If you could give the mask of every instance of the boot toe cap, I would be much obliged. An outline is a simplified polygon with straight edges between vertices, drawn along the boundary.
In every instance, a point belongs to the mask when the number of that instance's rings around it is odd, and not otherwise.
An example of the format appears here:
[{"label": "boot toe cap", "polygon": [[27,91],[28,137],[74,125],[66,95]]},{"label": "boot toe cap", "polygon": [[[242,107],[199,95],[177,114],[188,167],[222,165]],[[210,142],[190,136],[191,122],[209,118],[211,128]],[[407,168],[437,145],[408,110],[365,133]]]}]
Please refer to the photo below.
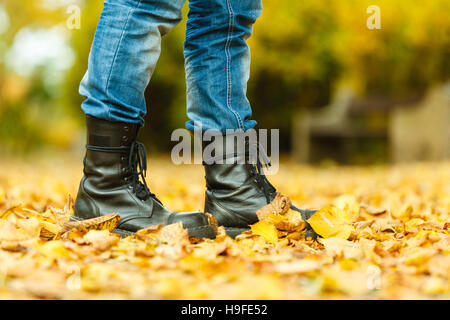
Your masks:
[{"label": "boot toe cap", "polygon": [[167,224],[171,224],[175,223],[182,222],[184,228],[196,227],[201,226],[208,225],[208,221],[207,217],[204,213],[200,212],[172,212],[174,213],[170,214],[167,220]]},{"label": "boot toe cap", "polygon": [[210,225],[207,217],[204,213],[200,212],[174,212],[168,217],[167,224],[171,224],[181,222],[184,228],[188,229],[189,235],[199,238],[215,238],[216,234],[214,228]]}]

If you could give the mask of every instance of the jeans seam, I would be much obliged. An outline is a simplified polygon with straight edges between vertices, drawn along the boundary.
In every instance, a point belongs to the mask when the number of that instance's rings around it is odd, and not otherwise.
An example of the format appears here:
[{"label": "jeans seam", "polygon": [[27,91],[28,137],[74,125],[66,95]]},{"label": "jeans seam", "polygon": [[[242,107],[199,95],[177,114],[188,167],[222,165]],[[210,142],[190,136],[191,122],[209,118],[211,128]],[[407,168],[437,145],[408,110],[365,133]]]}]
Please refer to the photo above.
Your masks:
[{"label": "jeans seam", "polygon": [[241,118],[239,114],[232,108],[231,103],[231,92],[232,88],[231,69],[231,55],[229,50],[231,45],[231,39],[233,34],[234,28],[234,13],[231,4],[230,0],[227,0],[227,4],[229,17],[229,25],[226,44],[225,43],[226,66],[227,87],[226,100],[227,107],[235,116],[238,123],[238,128],[244,130],[244,126]]},{"label": "jeans seam", "polygon": [[[130,16],[134,9],[139,8],[142,0],[139,0],[139,1],[135,8],[130,8],[127,14],[126,20],[123,27],[119,42],[118,43],[116,49],[114,53],[113,61],[112,61],[106,84],[106,95],[109,100],[114,100],[109,94],[109,86],[112,74],[113,69],[116,61],[117,55],[121,46],[127,25],[128,25]],[[109,121],[111,118],[111,106],[108,106],[108,113],[107,117]]]}]

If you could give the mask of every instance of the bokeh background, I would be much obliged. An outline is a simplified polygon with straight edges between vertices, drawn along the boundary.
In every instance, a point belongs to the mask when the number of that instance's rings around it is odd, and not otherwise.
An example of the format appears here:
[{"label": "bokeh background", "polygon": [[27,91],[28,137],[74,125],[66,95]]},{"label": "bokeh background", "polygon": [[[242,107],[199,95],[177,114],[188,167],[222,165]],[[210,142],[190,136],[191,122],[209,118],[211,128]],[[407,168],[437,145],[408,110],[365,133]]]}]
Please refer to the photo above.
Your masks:
[{"label": "bokeh background", "polygon": [[[404,161],[439,160],[450,158],[450,18],[450,1],[386,0],[263,0],[264,12],[256,24],[250,42],[253,58],[248,93],[259,128],[279,128],[282,152],[301,162],[378,163]],[[0,153],[5,154],[31,154],[45,150],[61,150],[80,153],[84,146],[84,117],[80,107],[83,98],[78,93],[78,85],[86,69],[89,50],[103,5],[103,0],[2,0],[0,4]],[[146,93],[148,107],[147,124],[141,136],[152,152],[167,152],[171,148],[170,133],[176,128],[183,127],[186,120],[183,45],[185,26],[185,20],[163,40],[163,51],[155,73]],[[370,30],[365,23],[371,15],[365,11],[371,4],[380,7],[381,29]],[[80,29],[70,29],[67,25],[72,13],[67,9],[74,5],[81,9]]]}]

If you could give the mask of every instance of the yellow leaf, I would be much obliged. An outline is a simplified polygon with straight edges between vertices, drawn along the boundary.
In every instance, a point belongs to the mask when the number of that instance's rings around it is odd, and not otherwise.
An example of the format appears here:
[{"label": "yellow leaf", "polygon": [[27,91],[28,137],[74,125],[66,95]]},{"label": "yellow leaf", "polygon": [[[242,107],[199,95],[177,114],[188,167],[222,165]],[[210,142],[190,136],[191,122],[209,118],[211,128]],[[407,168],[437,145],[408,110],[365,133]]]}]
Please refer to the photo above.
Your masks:
[{"label": "yellow leaf", "polygon": [[350,222],[350,215],[355,215],[359,214],[360,206],[356,199],[354,195],[350,194],[345,194],[340,196],[334,200],[334,205],[338,208],[344,211],[344,212],[349,220]]},{"label": "yellow leaf", "polygon": [[50,241],[42,245],[37,247],[37,250],[42,254],[49,258],[55,259],[60,258],[66,258],[70,257],[68,250],[67,250],[62,242],[58,240],[54,241]]},{"label": "yellow leaf", "polygon": [[277,243],[278,239],[278,235],[276,227],[271,223],[267,221],[263,220],[256,223],[250,226],[253,234],[262,236],[265,240],[273,244]]},{"label": "yellow leaf", "polygon": [[[300,212],[291,210],[284,215],[287,219],[287,223],[284,223],[284,229],[282,230],[286,230],[290,232],[295,231],[300,231],[304,229],[306,224],[304,220],[303,220]],[[278,224],[277,227],[278,229]]]},{"label": "yellow leaf", "polygon": [[436,295],[444,293],[446,289],[446,285],[444,281],[442,279],[435,277],[430,277],[425,283],[423,289],[426,294],[432,295]]},{"label": "yellow leaf", "polygon": [[0,187],[0,203],[3,203],[5,201],[6,197],[6,193],[3,188]]},{"label": "yellow leaf", "polygon": [[418,266],[422,265],[429,261],[431,257],[436,253],[433,249],[422,248],[418,247],[414,247],[406,257],[405,262],[407,265]]},{"label": "yellow leaf", "polygon": [[360,247],[358,243],[339,238],[333,237],[326,239],[318,239],[318,241],[324,245],[327,252],[329,254],[332,256],[342,256],[349,259],[358,259],[362,257],[362,252]]},{"label": "yellow leaf", "polygon": [[348,239],[350,235],[354,229],[350,222],[350,217],[345,213],[341,210],[335,207],[328,206],[323,208],[318,211],[309,219],[307,221],[311,226],[315,232],[325,238],[335,237],[344,239]]},{"label": "yellow leaf", "polygon": [[61,228],[59,225],[52,223],[44,221],[40,221],[39,223],[41,228],[40,232],[40,236],[46,238],[53,238],[59,231],[60,233]]},{"label": "yellow leaf", "polygon": [[415,238],[420,239],[424,237],[429,237],[440,238],[439,234],[433,231],[427,230],[422,230],[420,231],[419,231],[415,237]]},{"label": "yellow leaf", "polygon": [[353,259],[341,259],[343,260],[339,260],[339,265],[342,270],[344,270],[348,271],[353,270],[358,267],[358,263]]},{"label": "yellow leaf", "polygon": [[39,223],[34,219],[20,219],[13,223],[9,221],[5,220],[0,220],[0,241],[4,240],[9,241],[21,241],[33,239],[39,237]]},{"label": "yellow leaf", "polygon": [[286,238],[289,239],[294,240],[298,240],[302,239],[302,233],[300,232],[291,232],[293,233],[289,233]]},{"label": "yellow leaf", "polygon": [[410,220],[405,223],[405,230],[408,232],[417,232],[418,230],[418,226],[425,223],[425,221],[419,218],[415,218]]}]

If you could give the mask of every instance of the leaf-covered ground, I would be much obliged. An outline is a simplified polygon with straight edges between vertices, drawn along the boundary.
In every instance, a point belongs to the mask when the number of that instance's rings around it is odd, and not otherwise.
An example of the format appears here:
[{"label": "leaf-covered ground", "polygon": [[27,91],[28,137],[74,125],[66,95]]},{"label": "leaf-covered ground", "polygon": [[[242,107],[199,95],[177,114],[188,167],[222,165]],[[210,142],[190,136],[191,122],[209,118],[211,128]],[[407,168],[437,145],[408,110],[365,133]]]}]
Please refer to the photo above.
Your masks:
[{"label": "leaf-covered ground", "polygon": [[[331,299],[336,298],[381,299],[450,298],[450,266],[449,231],[450,197],[450,163],[440,163],[371,167],[312,167],[283,163],[278,174],[270,178],[283,195],[287,195],[297,206],[322,209],[308,221],[322,237],[316,241],[304,239],[304,223],[293,210],[260,213],[261,221],[252,226],[252,230],[232,241],[219,227],[217,240],[200,240],[192,238],[178,225],[145,230],[133,237],[121,239],[107,230],[76,230],[64,237],[56,236],[71,213],[69,195],[75,196],[81,173],[81,159],[55,156],[21,161],[0,159],[0,298],[136,298],[159,299]],[[204,186],[202,166],[173,166],[168,158],[150,159],[149,183],[152,190],[171,210],[198,210],[202,208]]]}]

